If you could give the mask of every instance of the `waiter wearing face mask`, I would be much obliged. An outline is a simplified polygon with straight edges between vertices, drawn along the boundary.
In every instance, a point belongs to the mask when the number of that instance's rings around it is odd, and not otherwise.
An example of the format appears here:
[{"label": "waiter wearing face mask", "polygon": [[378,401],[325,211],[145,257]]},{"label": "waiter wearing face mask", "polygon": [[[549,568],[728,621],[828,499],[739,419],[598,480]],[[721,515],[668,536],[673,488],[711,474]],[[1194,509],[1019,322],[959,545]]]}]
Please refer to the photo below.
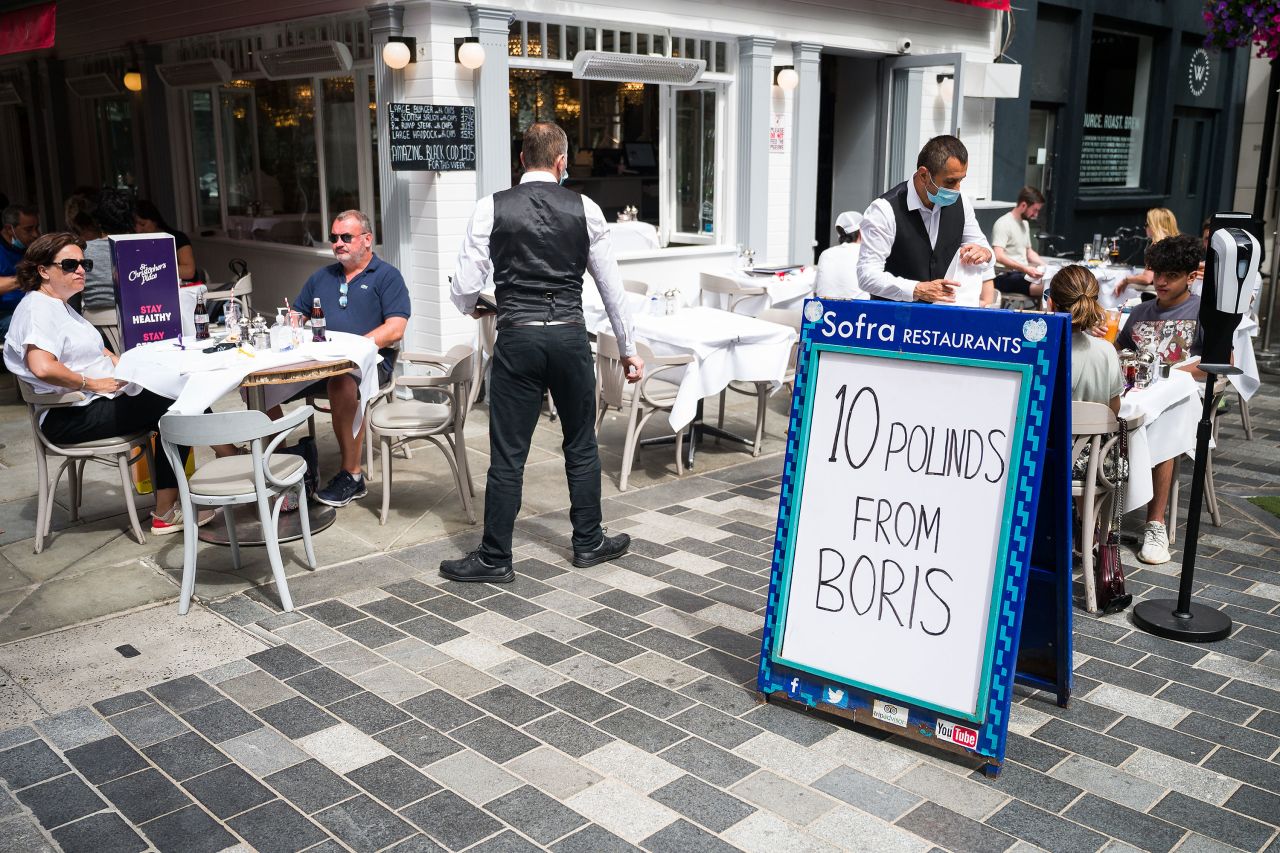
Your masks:
[{"label": "waiter wearing face mask", "polygon": [[929,140],[918,154],[916,172],[907,180],[890,189],[868,207],[861,224],[862,245],[857,268],[859,285],[872,299],[940,303],[952,303],[961,284],[943,277],[958,253],[964,264],[979,266],[989,264],[993,252],[976,219],[970,202],[958,190],[967,173],[968,150],[955,136],[942,135]]}]

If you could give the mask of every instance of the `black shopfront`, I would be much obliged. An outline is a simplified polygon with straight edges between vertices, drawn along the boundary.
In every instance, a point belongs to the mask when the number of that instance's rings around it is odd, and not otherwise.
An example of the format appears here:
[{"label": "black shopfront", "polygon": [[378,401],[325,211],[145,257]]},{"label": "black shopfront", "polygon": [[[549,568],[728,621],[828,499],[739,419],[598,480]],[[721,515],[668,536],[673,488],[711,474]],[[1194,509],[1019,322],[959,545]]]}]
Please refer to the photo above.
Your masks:
[{"label": "black shopfront", "polygon": [[[1249,57],[1246,51],[1217,52],[1205,49],[1201,0],[1129,0],[1125,3],[1073,0],[1052,3],[1031,1],[1014,10],[1014,35],[1006,56],[1023,65],[1020,98],[998,102],[995,121],[993,198],[1012,200],[1025,183],[1042,188],[1048,200],[1036,227],[1039,232],[1060,235],[1056,249],[1077,255],[1094,234],[1111,236],[1124,226],[1141,235],[1147,209],[1163,206],[1175,212],[1181,232],[1197,234],[1203,217],[1234,205],[1241,121]],[[1124,252],[1141,257],[1137,239]]]}]

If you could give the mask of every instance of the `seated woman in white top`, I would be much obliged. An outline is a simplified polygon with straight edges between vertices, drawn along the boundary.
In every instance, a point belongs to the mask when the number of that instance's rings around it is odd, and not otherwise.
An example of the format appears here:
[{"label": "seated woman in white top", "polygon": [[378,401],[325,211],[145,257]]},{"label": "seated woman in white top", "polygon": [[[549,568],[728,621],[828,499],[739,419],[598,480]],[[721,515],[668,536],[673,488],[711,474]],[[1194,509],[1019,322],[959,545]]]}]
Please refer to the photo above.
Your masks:
[{"label": "seated woman in white top", "polygon": [[815,287],[815,294],[818,298],[851,300],[868,299],[869,295],[859,287],[856,270],[861,243],[860,226],[863,214],[848,211],[838,215],[835,226],[838,237],[838,243],[822,252],[818,260]]},{"label": "seated woman in white top", "polygon": [[[40,394],[83,393],[84,400],[69,407],[50,408],[40,414],[40,429],[55,445],[82,442],[157,429],[158,421],[174,401],[112,378],[118,357],[105,349],[99,331],[67,304],[68,299],[84,290],[85,273],[93,268],[93,261],[84,258],[84,243],[70,232],[44,235],[31,244],[17,269],[18,284],[26,294],[15,311],[3,350],[5,367]],[[183,530],[175,474],[165,453],[155,454],[156,505],[152,517],[152,532],[159,535]]]},{"label": "seated woman in white top", "polygon": [[1123,378],[1116,348],[1105,339],[1090,333],[1105,322],[1104,311],[1099,302],[1099,285],[1095,276],[1084,266],[1072,265],[1063,268],[1053,276],[1049,288],[1050,310],[1070,314],[1072,326],[1072,400],[1106,404],[1118,414],[1123,388]]}]

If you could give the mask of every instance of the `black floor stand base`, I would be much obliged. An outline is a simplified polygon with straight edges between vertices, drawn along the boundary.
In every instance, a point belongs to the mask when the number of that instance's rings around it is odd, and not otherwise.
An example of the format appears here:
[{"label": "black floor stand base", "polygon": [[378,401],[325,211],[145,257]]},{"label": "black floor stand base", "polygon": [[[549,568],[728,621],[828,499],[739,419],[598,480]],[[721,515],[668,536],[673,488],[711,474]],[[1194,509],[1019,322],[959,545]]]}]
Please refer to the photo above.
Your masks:
[{"label": "black floor stand base", "polygon": [[1211,607],[1191,602],[1186,616],[1177,614],[1178,602],[1174,599],[1155,599],[1141,602],[1134,607],[1133,618],[1137,627],[1157,636],[1180,641],[1197,643],[1212,642],[1226,638],[1231,633],[1232,621],[1227,615]]}]

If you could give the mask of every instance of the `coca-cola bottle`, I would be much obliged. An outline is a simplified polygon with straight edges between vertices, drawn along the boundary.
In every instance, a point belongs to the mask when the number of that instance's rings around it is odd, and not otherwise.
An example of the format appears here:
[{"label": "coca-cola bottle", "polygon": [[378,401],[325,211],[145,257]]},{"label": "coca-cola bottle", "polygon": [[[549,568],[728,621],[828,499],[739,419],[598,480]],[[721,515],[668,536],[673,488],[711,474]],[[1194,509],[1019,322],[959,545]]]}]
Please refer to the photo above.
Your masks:
[{"label": "coca-cola bottle", "polygon": [[197,297],[193,320],[194,320],[195,336],[196,340],[206,340],[210,338],[209,319],[204,293],[202,290]]},{"label": "coca-cola bottle", "polygon": [[311,313],[312,337],[312,342],[323,342],[327,340],[326,335],[326,324],[324,312],[319,298],[314,298]]}]

